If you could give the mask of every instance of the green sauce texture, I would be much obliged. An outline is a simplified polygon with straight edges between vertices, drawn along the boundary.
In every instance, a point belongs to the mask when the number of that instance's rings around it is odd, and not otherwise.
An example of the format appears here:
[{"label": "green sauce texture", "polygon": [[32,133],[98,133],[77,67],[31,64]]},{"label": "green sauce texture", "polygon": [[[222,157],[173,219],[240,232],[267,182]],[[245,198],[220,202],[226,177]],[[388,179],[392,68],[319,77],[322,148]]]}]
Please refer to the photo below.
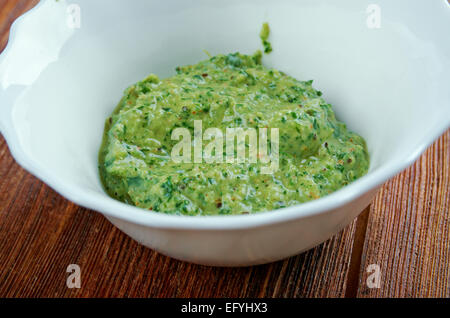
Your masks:
[{"label": "green sauce texture", "polygon": [[[347,130],[345,124],[337,121],[331,107],[312,86],[312,81],[299,81],[278,70],[265,67],[261,62],[261,51],[251,56],[238,53],[218,55],[194,65],[176,67],[176,75],[161,80],[154,74],[128,88],[118,106],[106,122],[103,142],[99,156],[99,171],[105,189],[109,195],[123,202],[146,209],[164,213],[184,215],[224,215],[253,213],[277,209],[317,199],[339,189],[365,174],[369,166],[369,158],[365,142],[361,136]],[[261,174],[262,163],[175,163],[171,158],[171,149],[178,141],[170,139],[172,132],[176,127],[185,127],[194,133],[194,120],[202,120],[203,130],[213,126],[225,131],[227,127],[259,128],[264,127],[275,127],[279,129],[279,169],[271,174]],[[263,30],[260,37],[267,42],[268,30]]]}]

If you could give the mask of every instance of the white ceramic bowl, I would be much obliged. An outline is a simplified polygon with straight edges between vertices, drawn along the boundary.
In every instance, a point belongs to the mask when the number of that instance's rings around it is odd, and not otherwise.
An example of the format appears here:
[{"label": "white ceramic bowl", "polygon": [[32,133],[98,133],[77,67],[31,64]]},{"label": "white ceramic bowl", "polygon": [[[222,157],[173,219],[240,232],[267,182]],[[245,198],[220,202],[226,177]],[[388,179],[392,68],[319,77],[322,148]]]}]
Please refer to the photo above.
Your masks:
[{"label": "white ceramic bowl", "polygon": [[[265,263],[295,255],[324,241],[347,225],[368,205],[381,184],[413,162],[426,147],[449,127],[450,113],[450,40],[450,11],[446,1],[379,0],[375,9],[366,1],[252,1],[232,0],[222,1],[200,0],[147,1],[91,0],[61,1],[47,0],[17,20],[12,28],[9,44],[0,58],[0,128],[17,162],[71,201],[104,214],[116,226],[142,244],[175,258],[202,264],[235,266]],[[206,58],[203,48],[213,54],[235,52],[252,53],[260,47],[259,31],[263,21],[269,21],[272,31],[270,39],[275,50],[262,61],[301,80],[315,79],[315,87],[323,91],[325,99],[333,104],[338,117],[367,140],[371,158],[370,173],[352,184],[324,198],[300,205],[255,215],[194,217],[171,216],[142,210],[111,199],[102,189],[97,170],[97,155],[102,136],[104,120],[112,111],[126,87],[153,72],[162,77],[174,74],[174,66],[193,63]],[[381,28],[369,28],[374,22],[379,8]]]}]

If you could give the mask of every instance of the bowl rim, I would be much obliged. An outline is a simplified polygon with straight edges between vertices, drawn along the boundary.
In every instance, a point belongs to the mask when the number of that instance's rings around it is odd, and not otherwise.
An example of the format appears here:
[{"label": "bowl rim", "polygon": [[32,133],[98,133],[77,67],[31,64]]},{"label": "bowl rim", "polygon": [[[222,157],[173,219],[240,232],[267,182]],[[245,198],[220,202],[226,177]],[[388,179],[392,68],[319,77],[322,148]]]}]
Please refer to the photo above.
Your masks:
[{"label": "bowl rim", "polygon": [[[348,185],[326,196],[315,200],[289,207],[246,215],[228,215],[194,216],[174,215],[146,210],[126,204],[111,198],[106,193],[104,198],[75,186],[67,185],[61,178],[44,168],[35,160],[26,154],[19,141],[17,132],[2,121],[5,116],[0,116],[0,131],[3,135],[13,157],[17,163],[30,173],[38,178],[64,197],[80,206],[97,211],[107,216],[147,227],[157,228],[191,230],[235,230],[253,228],[292,221],[330,212],[341,207],[371,191],[378,187],[389,179],[415,162],[426,149],[431,144],[450,127],[450,119],[434,127],[431,133],[427,135],[419,142],[414,151],[396,160],[392,160],[384,164]],[[15,44],[17,36],[17,30],[23,27],[22,21],[28,16],[38,13],[45,0],[41,0],[37,5],[16,19],[11,26],[8,42],[4,50],[0,55],[0,63]]]}]

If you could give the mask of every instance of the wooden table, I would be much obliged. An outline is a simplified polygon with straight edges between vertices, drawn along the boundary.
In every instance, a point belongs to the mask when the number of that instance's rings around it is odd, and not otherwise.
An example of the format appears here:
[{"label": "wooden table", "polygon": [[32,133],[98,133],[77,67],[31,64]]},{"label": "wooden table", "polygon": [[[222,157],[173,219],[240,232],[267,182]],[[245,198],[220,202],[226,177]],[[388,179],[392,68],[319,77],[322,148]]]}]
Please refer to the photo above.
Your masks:
[{"label": "wooden table", "polygon": [[[310,251],[289,259],[266,265],[243,268],[214,268],[189,264],[171,259],[141,246],[115,228],[100,214],[80,207],[68,201],[16,164],[10,154],[4,139],[0,136],[0,296],[7,297],[397,297],[450,297],[450,196],[450,129],[424,153],[414,165],[385,184],[367,210],[342,232]],[[33,6],[38,0],[1,0],[0,5],[0,44],[2,49],[7,41],[8,27],[15,17]],[[66,285],[68,264],[78,264],[81,268],[81,289],[69,289]],[[366,282],[370,274],[366,271],[370,264],[377,264],[381,271],[380,288],[369,288]]]}]

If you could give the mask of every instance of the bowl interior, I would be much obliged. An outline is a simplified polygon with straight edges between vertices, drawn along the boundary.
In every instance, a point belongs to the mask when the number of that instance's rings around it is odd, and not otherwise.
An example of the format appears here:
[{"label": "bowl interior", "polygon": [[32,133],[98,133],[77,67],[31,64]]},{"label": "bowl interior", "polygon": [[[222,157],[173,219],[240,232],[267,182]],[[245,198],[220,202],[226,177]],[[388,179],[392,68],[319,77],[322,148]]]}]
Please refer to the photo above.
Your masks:
[{"label": "bowl interior", "polygon": [[24,35],[24,28],[17,28],[17,41],[6,54],[0,66],[3,94],[14,97],[11,114],[13,126],[24,152],[61,180],[78,188],[105,196],[98,178],[97,156],[102,136],[104,121],[119,101],[125,88],[153,72],[162,77],[173,75],[176,65],[191,64],[207,58],[204,49],[213,54],[239,51],[250,54],[261,46],[258,34],[263,21],[268,21],[271,28],[270,40],[275,50],[262,61],[301,80],[314,80],[314,86],[322,91],[326,100],[332,104],[339,119],[366,139],[371,157],[371,173],[393,162],[399,162],[415,155],[418,147],[450,123],[448,82],[450,49],[448,42],[444,44],[444,17],[423,15],[424,11],[434,10],[448,18],[448,11],[443,4],[425,4],[421,1],[379,1],[381,12],[381,28],[371,29],[367,24],[369,2],[356,0],[336,3],[329,1],[158,1],[134,0],[132,6],[126,1],[97,1],[77,0],[81,19],[80,28],[69,28],[67,22],[71,1],[46,1],[23,19],[30,27]]}]

